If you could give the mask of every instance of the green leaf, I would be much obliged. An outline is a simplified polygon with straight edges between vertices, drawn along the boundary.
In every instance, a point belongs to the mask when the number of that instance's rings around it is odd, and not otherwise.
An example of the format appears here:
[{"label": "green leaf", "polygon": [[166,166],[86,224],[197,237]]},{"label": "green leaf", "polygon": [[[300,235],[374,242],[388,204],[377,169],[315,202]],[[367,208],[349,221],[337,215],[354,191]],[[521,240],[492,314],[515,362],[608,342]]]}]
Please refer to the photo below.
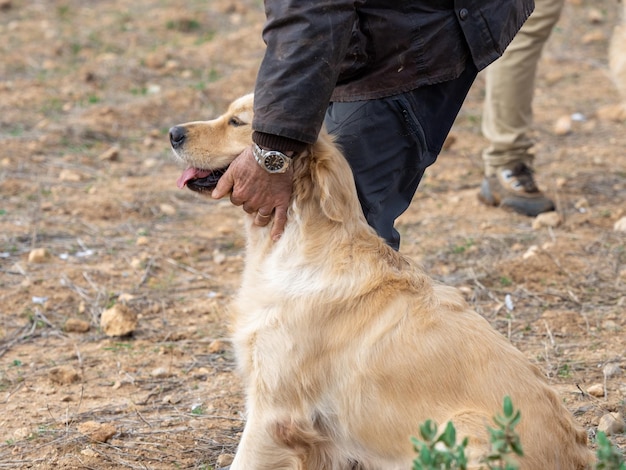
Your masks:
[{"label": "green leaf", "polygon": [[431,420],[427,420],[427,421],[423,423],[420,427],[420,433],[423,439],[427,441],[432,441],[436,437],[437,427],[435,423]]},{"label": "green leaf", "polygon": [[519,439],[515,439],[515,440],[511,442],[511,447],[515,454],[519,456],[523,456],[524,454],[521,443]]},{"label": "green leaf", "polygon": [[445,430],[440,439],[448,448],[453,448],[456,442],[456,431],[452,423],[453,422],[448,422],[446,426]]},{"label": "green leaf", "polygon": [[504,413],[505,416],[508,417],[512,416],[514,410],[511,398],[508,395],[504,397],[503,409]]},{"label": "green leaf", "polygon": [[421,451],[419,456],[421,462],[426,465],[430,465],[432,462],[432,456],[429,448],[425,446],[421,449]]},{"label": "green leaf", "polygon": [[520,422],[521,418],[521,411],[517,410],[517,411],[514,417],[511,419],[510,424],[511,428],[515,426]]}]

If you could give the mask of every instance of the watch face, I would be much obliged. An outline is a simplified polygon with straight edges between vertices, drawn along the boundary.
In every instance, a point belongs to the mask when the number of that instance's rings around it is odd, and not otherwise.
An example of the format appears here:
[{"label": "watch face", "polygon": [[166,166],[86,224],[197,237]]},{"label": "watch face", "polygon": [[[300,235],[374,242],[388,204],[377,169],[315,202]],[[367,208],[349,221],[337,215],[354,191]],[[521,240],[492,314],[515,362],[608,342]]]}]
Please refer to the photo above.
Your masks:
[{"label": "watch face", "polygon": [[269,152],[264,159],[264,164],[267,171],[272,172],[278,172],[283,169],[286,163],[284,157],[280,154],[276,152]]}]

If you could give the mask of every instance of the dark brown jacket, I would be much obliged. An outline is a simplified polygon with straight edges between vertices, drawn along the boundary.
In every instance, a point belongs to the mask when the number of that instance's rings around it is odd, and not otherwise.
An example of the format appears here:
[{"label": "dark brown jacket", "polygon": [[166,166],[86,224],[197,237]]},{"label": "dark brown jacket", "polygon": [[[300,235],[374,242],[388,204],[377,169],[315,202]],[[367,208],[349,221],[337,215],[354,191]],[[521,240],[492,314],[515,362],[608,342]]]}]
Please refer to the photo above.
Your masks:
[{"label": "dark brown jacket", "polygon": [[278,150],[299,150],[316,140],[329,101],[354,101],[379,98],[409,91],[421,86],[458,78],[469,59],[481,70],[499,57],[535,7],[532,0],[265,0],[267,22],[262,35],[267,47],[258,75],[255,92],[254,140],[261,145]]}]

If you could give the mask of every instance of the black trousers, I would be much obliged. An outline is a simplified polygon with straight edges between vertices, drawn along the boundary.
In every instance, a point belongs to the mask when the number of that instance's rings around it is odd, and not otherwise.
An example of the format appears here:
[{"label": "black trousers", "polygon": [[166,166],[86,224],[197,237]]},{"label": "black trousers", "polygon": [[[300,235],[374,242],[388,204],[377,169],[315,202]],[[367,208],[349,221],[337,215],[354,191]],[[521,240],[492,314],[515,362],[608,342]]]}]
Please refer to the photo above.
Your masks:
[{"label": "black trousers", "polygon": [[395,220],[408,208],[426,168],[434,163],[477,74],[477,70],[470,61],[462,75],[454,80],[426,86],[402,94],[380,99],[352,102],[334,102],[330,104],[325,117],[325,125],[330,134],[335,135],[353,171],[359,199],[367,221],[388,244],[397,250],[400,244],[400,235],[394,227]]}]

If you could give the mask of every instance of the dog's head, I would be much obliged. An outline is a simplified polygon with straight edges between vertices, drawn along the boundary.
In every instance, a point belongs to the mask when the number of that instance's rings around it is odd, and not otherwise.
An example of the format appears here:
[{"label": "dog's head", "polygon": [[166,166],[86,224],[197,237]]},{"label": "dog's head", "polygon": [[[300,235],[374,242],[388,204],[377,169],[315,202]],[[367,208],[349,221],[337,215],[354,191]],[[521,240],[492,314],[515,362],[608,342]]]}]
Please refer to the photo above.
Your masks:
[{"label": "dog's head", "polygon": [[[172,127],[169,132],[170,142],[176,158],[184,164],[186,168],[177,182],[179,188],[186,186],[193,191],[210,193],[216,186],[220,178],[234,159],[239,156],[244,149],[252,144],[253,93],[235,100],[224,114],[214,120],[189,122]],[[306,206],[322,212],[325,217],[336,222],[345,221],[351,213],[354,219],[362,215],[351,170],[332,137],[322,128],[317,142],[294,161],[294,200],[306,199],[311,203]],[[319,217],[312,215],[311,220],[319,222]]]},{"label": "dog's head", "polygon": [[213,120],[189,122],[172,127],[169,131],[170,142],[176,158],[185,164],[186,168],[177,182],[179,188],[186,186],[190,189],[197,192],[211,192],[216,186],[218,181],[230,164],[252,141],[253,94],[249,94],[238,99],[231,104],[226,113]]}]

